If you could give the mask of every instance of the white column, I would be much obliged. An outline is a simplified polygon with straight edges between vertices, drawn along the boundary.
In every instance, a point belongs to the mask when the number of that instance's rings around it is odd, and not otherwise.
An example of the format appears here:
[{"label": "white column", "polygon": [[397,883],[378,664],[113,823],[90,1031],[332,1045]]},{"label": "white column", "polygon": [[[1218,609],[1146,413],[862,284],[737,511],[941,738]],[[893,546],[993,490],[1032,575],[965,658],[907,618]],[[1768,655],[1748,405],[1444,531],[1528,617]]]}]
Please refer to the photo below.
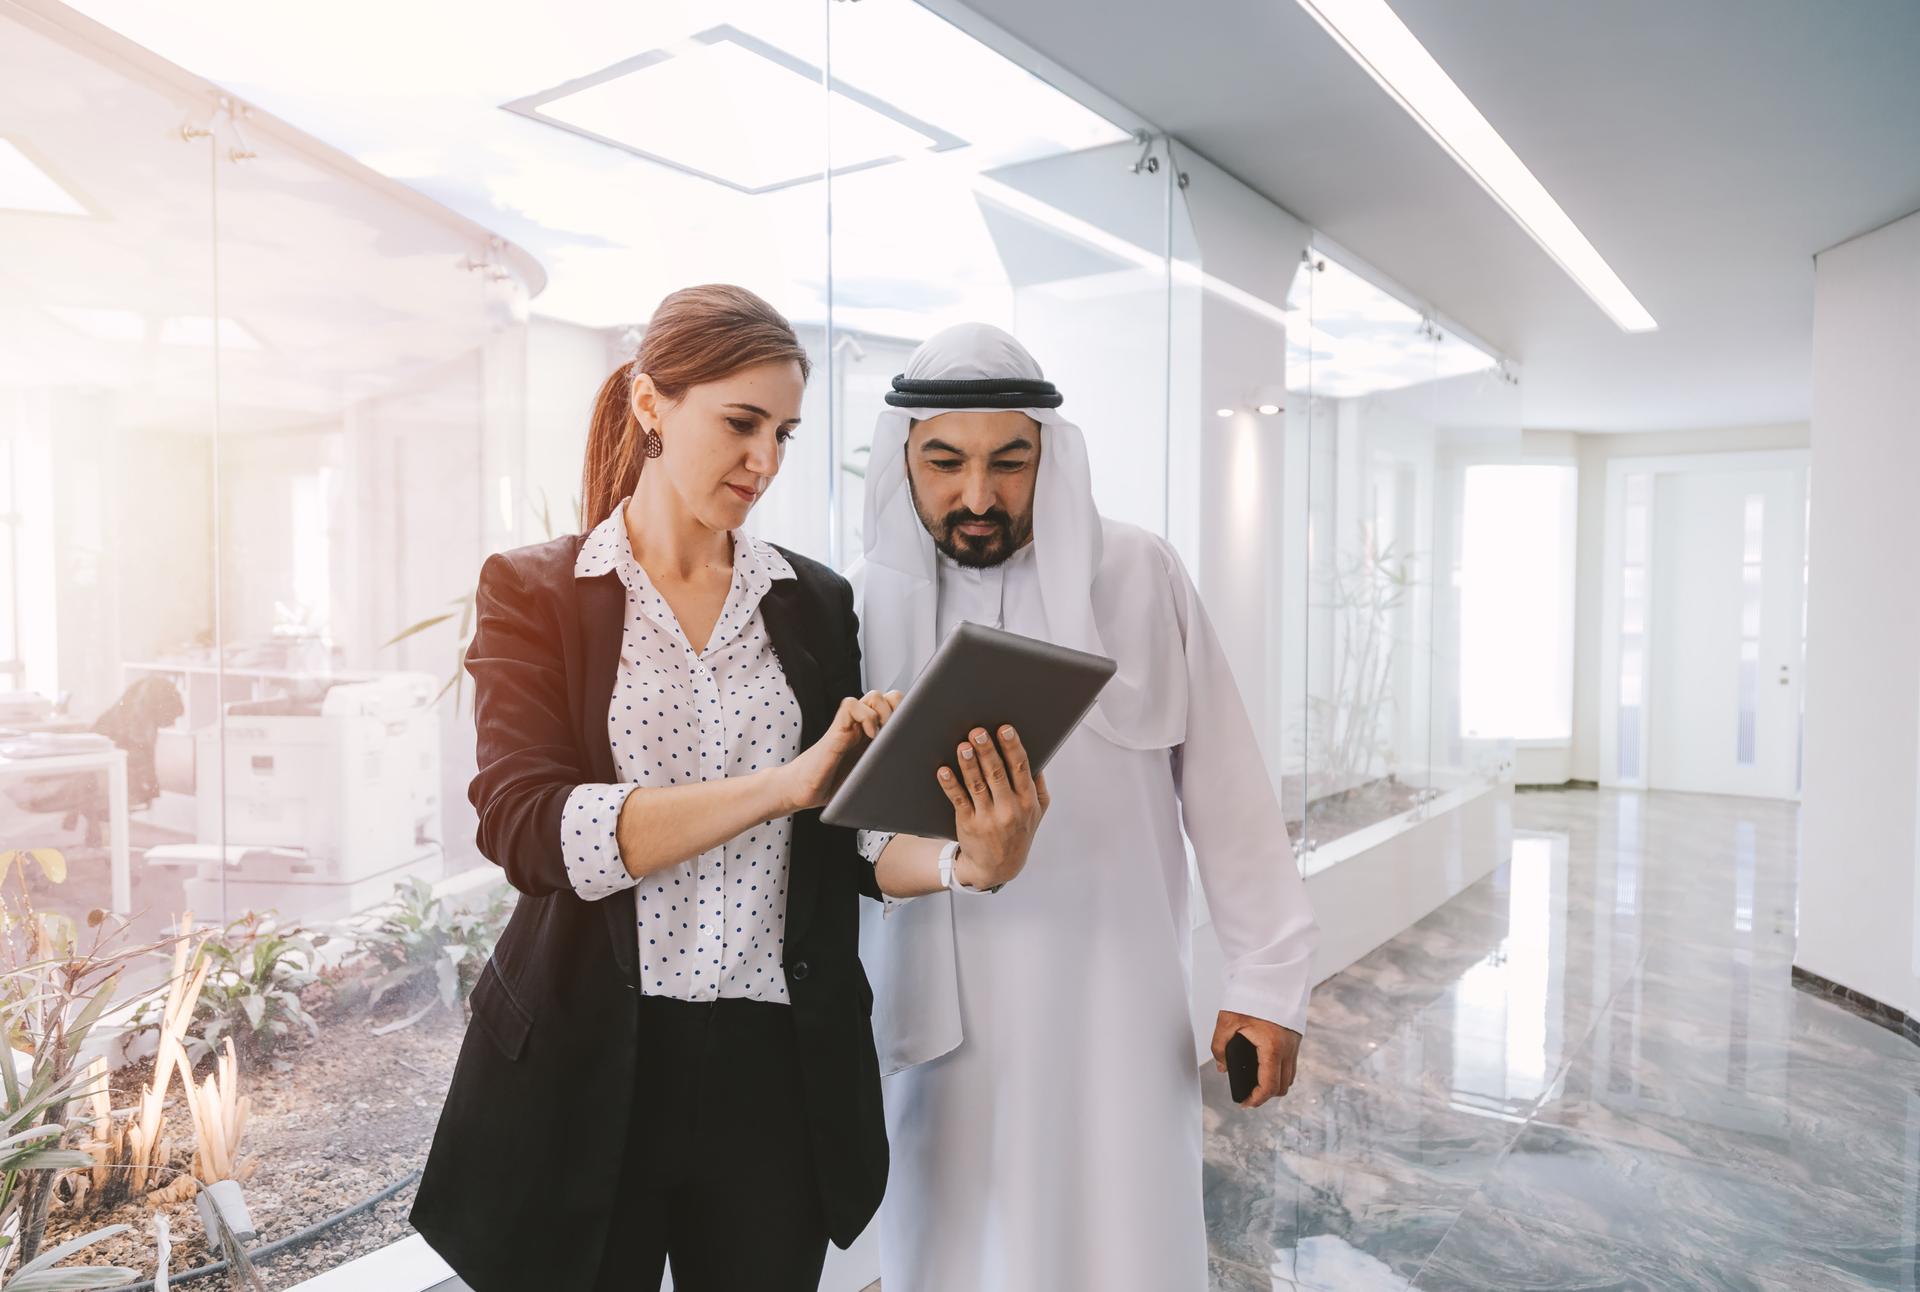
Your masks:
[{"label": "white column", "polygon": [[1920,455],[1920,213],[1823,253],[1817,258],[1812,439],[1810,573],[1799,934],[1795,964],[1909,1013],[1920,1014],[1920,832],[1920,584],[1910,576],[1911,555],[1920,547],[1920,509],[1914,506]]}]

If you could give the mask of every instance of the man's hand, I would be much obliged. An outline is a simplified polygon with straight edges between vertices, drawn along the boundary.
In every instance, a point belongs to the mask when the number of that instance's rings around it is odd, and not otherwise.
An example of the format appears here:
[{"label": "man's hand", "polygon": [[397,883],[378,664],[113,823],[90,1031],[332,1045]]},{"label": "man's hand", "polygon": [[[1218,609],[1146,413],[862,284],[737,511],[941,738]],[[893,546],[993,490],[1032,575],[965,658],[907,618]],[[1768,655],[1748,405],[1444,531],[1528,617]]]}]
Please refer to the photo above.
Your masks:
[{"label": "man's hand", "polygon": [[1043,775],[1033,775],[1025,748],[1010,725],[998,730],[998,747],[983,728],[970,732],[970,743],[957,748],[958,777],[945,765],[937,770],[940,785],[954,808],[960,852],[955,865],[956,881],[977,889],[993,888],[1016,877],[1024,867],[1031,841],[1051,801]]},{"label": "man's hand", "polygon": [[1243,1033],[1258,1051],[1258,1085],[1242,1106],[1249,1109],[1258,1108],[1270,1098],[1286,1095],[1294,1081],[1301,1034],[1265,1020],[1229,1011],[1220,1011],[1212,1041],[1211,1049],[1218,1071],[1226,1071],[1225,1047],[1235,1033]]}]

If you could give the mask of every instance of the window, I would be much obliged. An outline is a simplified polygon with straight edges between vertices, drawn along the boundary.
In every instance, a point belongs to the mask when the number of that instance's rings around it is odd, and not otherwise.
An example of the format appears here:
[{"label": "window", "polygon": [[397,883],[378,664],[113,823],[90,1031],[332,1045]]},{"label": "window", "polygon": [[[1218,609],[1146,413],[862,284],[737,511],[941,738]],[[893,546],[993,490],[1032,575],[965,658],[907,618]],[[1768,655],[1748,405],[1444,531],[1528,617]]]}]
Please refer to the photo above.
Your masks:
[{"label": "window", "polygon": [[1462,726],[1467,736],[1562,741],[1571,735],[1576,469],[1566,464],[1482,464],[1466,468],[1462,558],[1461,679]]}]

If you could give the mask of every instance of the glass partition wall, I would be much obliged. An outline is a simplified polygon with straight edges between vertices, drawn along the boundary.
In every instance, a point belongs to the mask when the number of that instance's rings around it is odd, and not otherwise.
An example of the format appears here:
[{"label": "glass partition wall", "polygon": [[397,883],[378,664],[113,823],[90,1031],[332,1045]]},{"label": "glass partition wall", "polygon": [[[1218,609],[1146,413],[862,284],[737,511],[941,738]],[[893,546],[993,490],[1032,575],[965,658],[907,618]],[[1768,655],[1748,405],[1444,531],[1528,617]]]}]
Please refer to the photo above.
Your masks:
[{"label": "glass partition wall", "polygon": [[[131,75],[65,34],[15,20],[0,43],[0,139],[13,154],[0,257],[7,293],[0,431],[14,464],[8,592],[23,609],[19,683],[9,701],[3,844],[56,847],[68,858],[65,878],[33,899],[49,909],[114,909],[155,933],[184,908],[211,922],[270,908],[322,921],[385,901],[405,878],[435,879],[474,860],[464,786],[472,771],[471,720],[440,688],[455,674],[464,606],[480,557],[517,531],[510,475],[524,421],[518,390],[531,263],[467,223],[158,66]],[[91,87],[87,113],[70,110],[73,87]],[[449,611],[453,618],[406,637],[407,626]]]},{"label": "glass partition wall", "polygon": [[[471,712],[451,690],[485,554],[519,540],[529,297],[544,280],[531,258],[476,225],[56,5],[0,3],[0,460],[6,464],[0,602],[13,608],[0,716],[0,994],[9,1040],[47,1064],[124,1057],[88,1122],[125,1132],[151,1084],[167,1125],[138,1176],[123,1137],[83,1195],[70,1177],[36,1242],[49,1247],[105,1225],[133,1228],[86,1251],[94,1261],[154,1273],[150,1190],[163,1190],[174,1228],[173,1272],[216,1258],[191,1201],[216,1172],[242,1177],[263,1242],[307,1227],[407,1177],[422,1159],[464,1024],[458,999],[475,978],[504,904],[458,889],[495,872],[477,856],[466,787],[474,768]],[[208,972],[178,1021],[195,1083],[215,1078],[254,1109],[223,1167],[215,1167],[159,1046],[161,989],[176,966],[166,947],[132,955],[181,928],[183,916],[206,942]],[[119,970],[110,1007],[78,1055],[42,1023],[60,988],[47,957],[87,966],[88,992]],[[386,1239],[374,1225],[342,1223],[299,1260],[261,1264],[268,1287],[285,1287]],[[215,1067],[232,1045],[239,1075]]]},{"label": "glass partition wall", "polygon": [[1511,746],[1464,731],[1460,714],[1462,604],[1473,583],[1462,543],[1466,468],[1476,460],[1498,460],[1517,451],[1520,427],[1517,385],[1499,360],[1327,252],[1311,246],[1301,261],[1288,302],[1286,433],[1305,476],[1305,604],[1292,607],[1305,664],[1300,704],[1288,716],[1303,808],[1297,846],[1310,873],[1379,840],[1382,828],[1423,819],[1425,807],[1451,793],[1487,787],[1501,776]]},{"label": "glass partition wall", "polygon": [[[162,935],[184,910],[244,943],[257,916],[318,937],[291,990],[300,1009],[242,1047],[252,1079],[282,1082],[282,1107],[364,1108],[370,1147],[353,1169],[299,1157],[271,1115],[255,1124],[266,1189],[325,1177],[342,1206],[402,1176],[424,1157],[470,984],[508,901],[473,844],[471,693],[459,674],[478,568],[487,553],[578,529],[577,479],[590,399],[665,292],[702,280],[740,281],[789,314],[815,361],[801,430],[751,529],[842,567],[858,555],[868,449],[882,396],[917,344],[949,323],[985,319],[1022,337],[1086,431],[1101,511],[1168,537],[1192,572],[1227,650],[1290,825],[1275,862],[1322,868],[1500,776],[1503,748],[1461,728],[1459,644],[1475,586],[1463,544],[1466,470],[1518,441],[1517,391],[1495,360],[1326,251],[1279,240],[1253,270],[1212,261],[1177,147],[1087,104],[908,0],[798,6],[765,0],[638,7],[526,41],[469,31],[399,145],[357,118],[327,123],[326,32],[250,31],[259,94],[218,90],[143,6],[105,0],[82,7],[138,44],[43,0],[0,0],[0,688],[0,849],[54,850],[65,863],[9,869],[8,899],[77,919],[96,907],[128,915],[133,939]],[[720,75],[733,87],[694,122],[655,108]],[[266,1218],[284,1232],[321,1218],[290,1186]],[[513,220],[489,220],[463,195],[483,189]],[[363,1071],[312,1055],[365,1050]]]}]

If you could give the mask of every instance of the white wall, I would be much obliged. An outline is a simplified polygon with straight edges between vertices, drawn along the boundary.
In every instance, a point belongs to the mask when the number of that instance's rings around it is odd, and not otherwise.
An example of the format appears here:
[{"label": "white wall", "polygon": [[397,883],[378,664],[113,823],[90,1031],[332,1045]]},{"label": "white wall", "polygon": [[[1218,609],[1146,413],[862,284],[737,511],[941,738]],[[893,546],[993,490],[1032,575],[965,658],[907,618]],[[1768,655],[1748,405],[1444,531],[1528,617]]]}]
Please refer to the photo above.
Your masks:
[{"label": "white wall", "polygon": [[1920,584],[1910,576],[1910,556],[1920,542],[1920,507],[1915,507],[1915,481],[1920,478],[1920,213],[1821,254],[1817,259],[1814,347],[1811,552],[1798,965],[1911,1014],[1920,1014],[1920,883],[1916,883],[1916,803],[1920,798]]},{"label": "white wall", "polygon": [[[1291,415],[1263,416],[1253,410],[1262,399],[1286,403],[1286,333],[1278,317],[1250,309],[1214,289],[1199,291],[1199,381],[1185,423],[1187,441],[1176,440],[1170,455],[1175,484],[1168,527],[1202,594],[1254,724],[1277,795],[1290,814],[1299,815],[1299,756],[1289,737],[1304,699],[1306,641],[1295,618],[1305,609],[1307,567],[1304,524],[1307,492],[1304,420],[1295,433]],[[1309,236],[1307,227],[1183,145],[1176,148],[1177,165],[1189,178],[1182,195],[1199,251],[1200,267],[1210,279],[1275,305],[1283,305]],[[1234,410],[1228,419],[1215,415],[1220,407]]]},{"label": "white wall", "polygon": [[623,357],[610,331],[583,327],[542,316],[533,316],[526,328],[526,415],[523,480],[524,502],[518,517],[518,543],[538,542],[547,538],[537,514],[544,498],[554,536],[575,531],[574,503],[579,496],[585,446],[594,400],[600,385]]},{"label": "white wall", "polygon": [[1559,783],[1568,779],[1594,781],[1600,780],[1599,714],[1607,680],[1602,674],[1602,611],[1605,589],[1604,559],[1607,463],[1611,458],[1677,455],[1807,447],[1811,435],[1806,424],[1666,432],[1629,433],[1523,432],[1520,452],[1527,458],[1574,458],[1578,471],[1575,577],[1575,642],[1572,739],[1565,749],[1534,747],[1518,752],[1515,783]]}]

